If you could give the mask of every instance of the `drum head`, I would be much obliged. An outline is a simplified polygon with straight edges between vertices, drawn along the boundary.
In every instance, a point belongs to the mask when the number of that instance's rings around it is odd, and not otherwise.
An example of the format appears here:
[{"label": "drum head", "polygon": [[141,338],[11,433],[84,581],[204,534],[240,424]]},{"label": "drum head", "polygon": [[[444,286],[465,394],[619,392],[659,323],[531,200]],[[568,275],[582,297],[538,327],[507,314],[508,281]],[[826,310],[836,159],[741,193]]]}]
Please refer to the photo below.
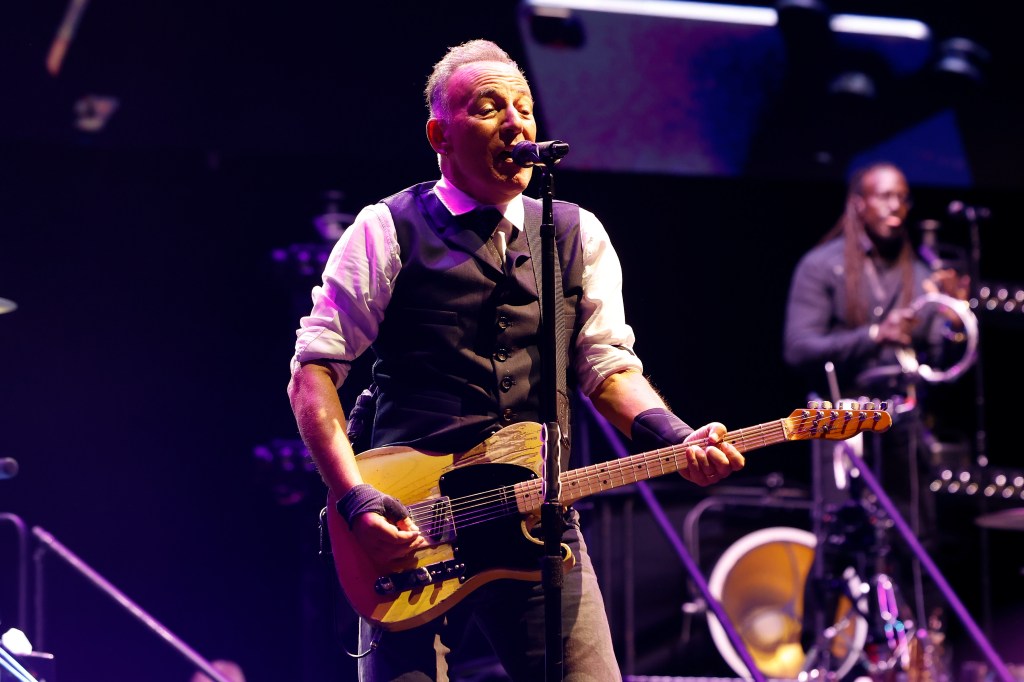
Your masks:
[{"label": "drum head", "polygon": [[[813,534],[805,530],[789,527],[772,527],[753,532],[741,538],[726,550],[716,564],[709,578],[709,591],[720,603],[758,669],[770,678],[794,679],[803,669],[807,653],[801,647],[805,584],[813,562],[816,540]],[[837,634],[832,641],[831,658],[837,663],[837,677],[843,677],[857,661],[866,641],[867,625],[861,617],[851,617],[852,603],[844,596],[840,601],[834,618]],[[741,677],[751,677],[717,617],[709,611],[709,628],[716,646],[729,666]],[[860,585],[852,585],[851,594],[861,594]]]}]

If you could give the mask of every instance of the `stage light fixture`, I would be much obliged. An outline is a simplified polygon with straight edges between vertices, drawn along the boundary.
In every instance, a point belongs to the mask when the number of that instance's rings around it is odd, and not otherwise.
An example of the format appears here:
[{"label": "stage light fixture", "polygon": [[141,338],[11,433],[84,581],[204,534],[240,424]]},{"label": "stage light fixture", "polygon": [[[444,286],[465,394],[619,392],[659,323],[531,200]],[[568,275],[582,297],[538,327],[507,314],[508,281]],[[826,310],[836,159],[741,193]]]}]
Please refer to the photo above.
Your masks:
[{"label": "stage light fixture", "polygon": [[849,100],[870,101],[876,99],[878,93],[875,79],[864,71],[850,70],[838,74],[830,83],[828,87],[829,94],[835,97],[839,97]]},{"label": "stage light fixture", "polygon": [[961,37],[953,37],[942,42],[938,49],[938,54],[934,66],[934,72],[936,76],[945,80],[949,87],[970,87],[979,85],[984,81],[985,71],[991,59],[989,51],[977,43],[969,39]]}]

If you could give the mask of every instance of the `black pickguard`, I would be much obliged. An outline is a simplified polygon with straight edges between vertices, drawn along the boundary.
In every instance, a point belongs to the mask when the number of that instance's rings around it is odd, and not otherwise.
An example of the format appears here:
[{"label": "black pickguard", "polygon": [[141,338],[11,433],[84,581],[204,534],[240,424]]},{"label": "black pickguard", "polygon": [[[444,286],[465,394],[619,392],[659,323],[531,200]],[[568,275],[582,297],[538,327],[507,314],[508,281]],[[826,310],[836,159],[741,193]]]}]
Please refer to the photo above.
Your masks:
[{"label": "black pickguard", "polygon": [[[474,507],[473,514],[463,514],[464,520],[456,519],[456,538],[452,545],[455,557],[466,566],[464,580],[489,569],[496,568],[524,571],[540,570],[543,546],[527,539],[523,533],[522,515],[516,510],[513,484],[537,478],[535,473],[527,467],[505,463],[488,463],[463,467],[444,474],[439,480],[439,490],[442,495],[451,499],[453,506],[462,507],[460,499],[487,493],[484,497],[487,506]],[[477,523],[472,522],[483,514],[496,517]]]}]

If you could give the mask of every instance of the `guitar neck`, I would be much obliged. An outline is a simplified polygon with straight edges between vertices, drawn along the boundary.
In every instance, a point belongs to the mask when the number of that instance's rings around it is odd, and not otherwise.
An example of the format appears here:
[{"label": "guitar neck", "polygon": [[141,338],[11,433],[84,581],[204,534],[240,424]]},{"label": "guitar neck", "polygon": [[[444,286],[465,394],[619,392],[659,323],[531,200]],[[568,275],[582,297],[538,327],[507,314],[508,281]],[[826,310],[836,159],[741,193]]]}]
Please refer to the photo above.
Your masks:
[{"label": "guitar neck", "polygon": [[[560,504],[567,505],[584,497],[682,470],[688,466],[686,451],[691,445],[708,446],[711,441],[705,439],[684,445],[676,445],[563,472],[559,478],[561,485]],[[787,440],[784,419],[774,421],[725,433],[724,440],[731,443],[741,452],[746,452]],[[532,480],[516,485],[520,511],[526,513],[538,510],[542,502],[542,481]]]}]

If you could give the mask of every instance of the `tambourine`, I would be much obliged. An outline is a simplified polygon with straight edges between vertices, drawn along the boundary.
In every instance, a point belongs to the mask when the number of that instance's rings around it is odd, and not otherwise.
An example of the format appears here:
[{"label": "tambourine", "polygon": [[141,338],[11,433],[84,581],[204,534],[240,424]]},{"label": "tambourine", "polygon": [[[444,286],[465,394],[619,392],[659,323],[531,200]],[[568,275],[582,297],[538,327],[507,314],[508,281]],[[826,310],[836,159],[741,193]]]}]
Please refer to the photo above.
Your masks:
[{"label": "tambourine", "polygon": [[908,374],[915,374],[927,382],[942,383],[954,381],[973,365],[977,358],[978,338],[978,326],[977,319],[968,302],[940,293],[927,293],[915,299],[910,306],[918,320],[933,321],[935,315],[942,315],[951,321],[959,321],[961,328],[949,330],[952,335],[950,339],[963,346],[963,351],[959,359],[947,368],[939,369],[920,362],[914,347],[900,347],[896,352],[898,361],[903,371]]}]

